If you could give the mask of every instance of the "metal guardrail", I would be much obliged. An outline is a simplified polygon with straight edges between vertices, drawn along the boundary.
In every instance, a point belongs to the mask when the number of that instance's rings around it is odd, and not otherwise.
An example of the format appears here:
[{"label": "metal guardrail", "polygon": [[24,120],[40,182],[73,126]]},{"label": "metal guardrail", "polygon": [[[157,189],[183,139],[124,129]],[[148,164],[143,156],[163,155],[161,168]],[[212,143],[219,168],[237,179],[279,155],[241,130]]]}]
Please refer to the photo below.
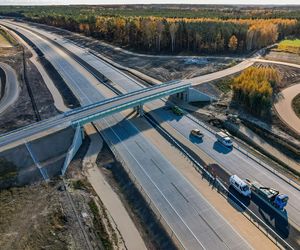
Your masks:
[{"label": "metal guardrail", "polygon": [[[110,103],[116,100],[119,100],[136,95],[137,94],[148,92],[152,90],[158,89],[164,87],[173,85],[179,82],[180,81],[176,81],[172,82],[166,83],[162,85],[158,85],[153,87],[143,88],[142,89],[127,93],[126,94],[118,95],[114,97],[88,105],[71,110],[64,113],[64,116],[68,116],[85,110],[105,104]],[[183,86],[187,85],[188,84],[183,84]]]},{"label": "metal guardrail", "polygon": [[[300,188],[298,184],[292,180],[284,176],[278,171],[269,166],[263,161],[259,159],[255,156],[243,148],[238,145],[239,144],[234,143],[233,146],[234,148],[242,153],[249,158],[253,160],[263,167],[277,176],[292,186],[299,191],[300,191]],[[214,134],[216,134],[216,131],[211,128],[200,121],[196,118],[189,114],[185,114],[188,118],[192,120],[196,123],[203,127],[209,131]]]},{"label": "metal guardrail", "polygon": [[156,216],[157,220],[166,231],[176,246],[180,249],[186,249],[178,236],[172,227],[160,212],[158,208],[152,200],[150,195],[148,193],[143,187],[138,180],[138,179],[128,166],[128,165],[115,147],[106,136],[102,133],[101,135],[104,137],[106,142],[117,160],[124,168],[129,177],[135,186],[137,188],[144,198],[148,205]]},{"label": "metal guardrail", "polygon": [[[240,202],[238,198],[231,193],[219,179],[215,178],[196,160],[182,147],[177,142],[177,141],[170,136],[163,128],[160,128],[174,143],[192,162],[196,170],[201,173],[202,177],[206,178],[209,182],[216,186],[216,187],[221,194],[226,198],[227,198],[229,193],[234,199],[238,201],[243,208],[248,212],[242,214],[249,220],[261,231],[276,244],[276,246],[286,249],[295,249],[290,245],[271,228],[242,203]],[[210,127],[209,130],[213,131]]]},{"label": "metal guardrail", "polygon": [[49,118],[48,119],[37,122],[30,124],[27,125],[20,128],[16,129],[12,131],[7,132],[2,134],[0,134],[0,141],[1,143],[1,139],[9,135],[25,130],[29,128],[39,126],[39,125],[48,123],[59,118],[60,116],[62,119],[63,115],[64,114],[59,114],[59,115]]}]

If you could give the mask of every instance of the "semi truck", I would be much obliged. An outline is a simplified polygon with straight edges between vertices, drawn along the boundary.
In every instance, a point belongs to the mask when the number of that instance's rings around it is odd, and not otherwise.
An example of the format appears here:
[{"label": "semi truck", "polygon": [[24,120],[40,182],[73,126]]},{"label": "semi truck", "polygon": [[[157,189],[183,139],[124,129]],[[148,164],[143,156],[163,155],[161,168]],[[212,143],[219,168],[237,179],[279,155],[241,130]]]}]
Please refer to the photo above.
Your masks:
[{"label": "semi truck", "polygon": [[289,197],[285,194],[280,194],[280,192],[279,191],[272,188],[266,187],[257,182],[251,182],[250,180],[246,179],[246,181],[248,184],[252,192],[252,194],[255,193],[259,198],[263,200],[268,204],[280,210],[281,211],[285,211],[285,208],[288,202]]}]

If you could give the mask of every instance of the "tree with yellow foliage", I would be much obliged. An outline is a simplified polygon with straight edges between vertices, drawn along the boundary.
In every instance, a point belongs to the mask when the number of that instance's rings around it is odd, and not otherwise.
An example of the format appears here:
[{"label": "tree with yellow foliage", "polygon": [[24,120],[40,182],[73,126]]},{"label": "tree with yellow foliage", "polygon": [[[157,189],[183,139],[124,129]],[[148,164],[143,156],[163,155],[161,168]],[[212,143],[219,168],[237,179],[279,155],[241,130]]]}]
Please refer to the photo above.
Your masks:
[{"label": "tree with yellow foliage", "polygon": [[236,36],[234,35],[232,35],[229,40],[228,47],[230,51],[235,52],[238,46],[238,40]]},{"label": "tree with yellow foliage", "polygon": [[272,68],[268,67],[250,67],[242,72],[239,76],[235,77],[232,81],[233,96],[233,100],[237,102],[247,108],[251,112],[257,115],[264,115],[269,113],[272,104],[273,94],[273,89],[276,85],[281,79],[278,71]]}]

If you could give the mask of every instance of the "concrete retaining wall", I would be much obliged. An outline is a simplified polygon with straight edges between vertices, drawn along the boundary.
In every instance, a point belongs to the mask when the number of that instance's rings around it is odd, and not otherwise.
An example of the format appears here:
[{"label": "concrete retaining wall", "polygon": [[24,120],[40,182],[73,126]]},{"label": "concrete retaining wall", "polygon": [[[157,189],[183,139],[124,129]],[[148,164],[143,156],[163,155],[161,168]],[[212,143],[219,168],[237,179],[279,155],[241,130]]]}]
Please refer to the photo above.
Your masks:
[{"label": "concrete retaining wall", "polygon": [[[49,178],[60,175],[65,159],[66,154],[72,144],[75,130],[71,127],[65,129],[47,136],[27,143],[31,151],[35,158],[45,171],[46,171]],[[0,175],[0,188],[7,188],[13,186],[20,186],[44,180],[39,168],[35,164],[25,144],[23,144],[14,148],[1,152],[0,153],[0,157],[11,163],[7,164],[5,171],[2,168],[2,179]]]},{"label": "concrete retaining wall", "polygon": [[187,97],[187,101],[190,102],[207,101],[211,101],[216,99],[215,97],[211,96],[199,91],[200,90],[195,89],[191,87],[190,87],[188,91]]}]

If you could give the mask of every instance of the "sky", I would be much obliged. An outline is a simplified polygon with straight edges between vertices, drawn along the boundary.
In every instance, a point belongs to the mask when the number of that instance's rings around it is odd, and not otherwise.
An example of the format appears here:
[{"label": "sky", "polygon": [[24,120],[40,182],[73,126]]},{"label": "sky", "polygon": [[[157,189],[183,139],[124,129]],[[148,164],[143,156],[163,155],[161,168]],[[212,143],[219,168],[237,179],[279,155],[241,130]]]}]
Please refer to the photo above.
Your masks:
[{"label": "sky", "polygon": [[261,4],[273,4],[279,5],[296,4],[300,5],[300,0],[210,0],[209,2],[206,0],[165,0],[142,0],[144,1],[138,0],[0,0],[0,5],[51,5],[56,4],[54,5],[71,4],[160,4],[164,3],[168,4],[172,3],[187,4]]}]

